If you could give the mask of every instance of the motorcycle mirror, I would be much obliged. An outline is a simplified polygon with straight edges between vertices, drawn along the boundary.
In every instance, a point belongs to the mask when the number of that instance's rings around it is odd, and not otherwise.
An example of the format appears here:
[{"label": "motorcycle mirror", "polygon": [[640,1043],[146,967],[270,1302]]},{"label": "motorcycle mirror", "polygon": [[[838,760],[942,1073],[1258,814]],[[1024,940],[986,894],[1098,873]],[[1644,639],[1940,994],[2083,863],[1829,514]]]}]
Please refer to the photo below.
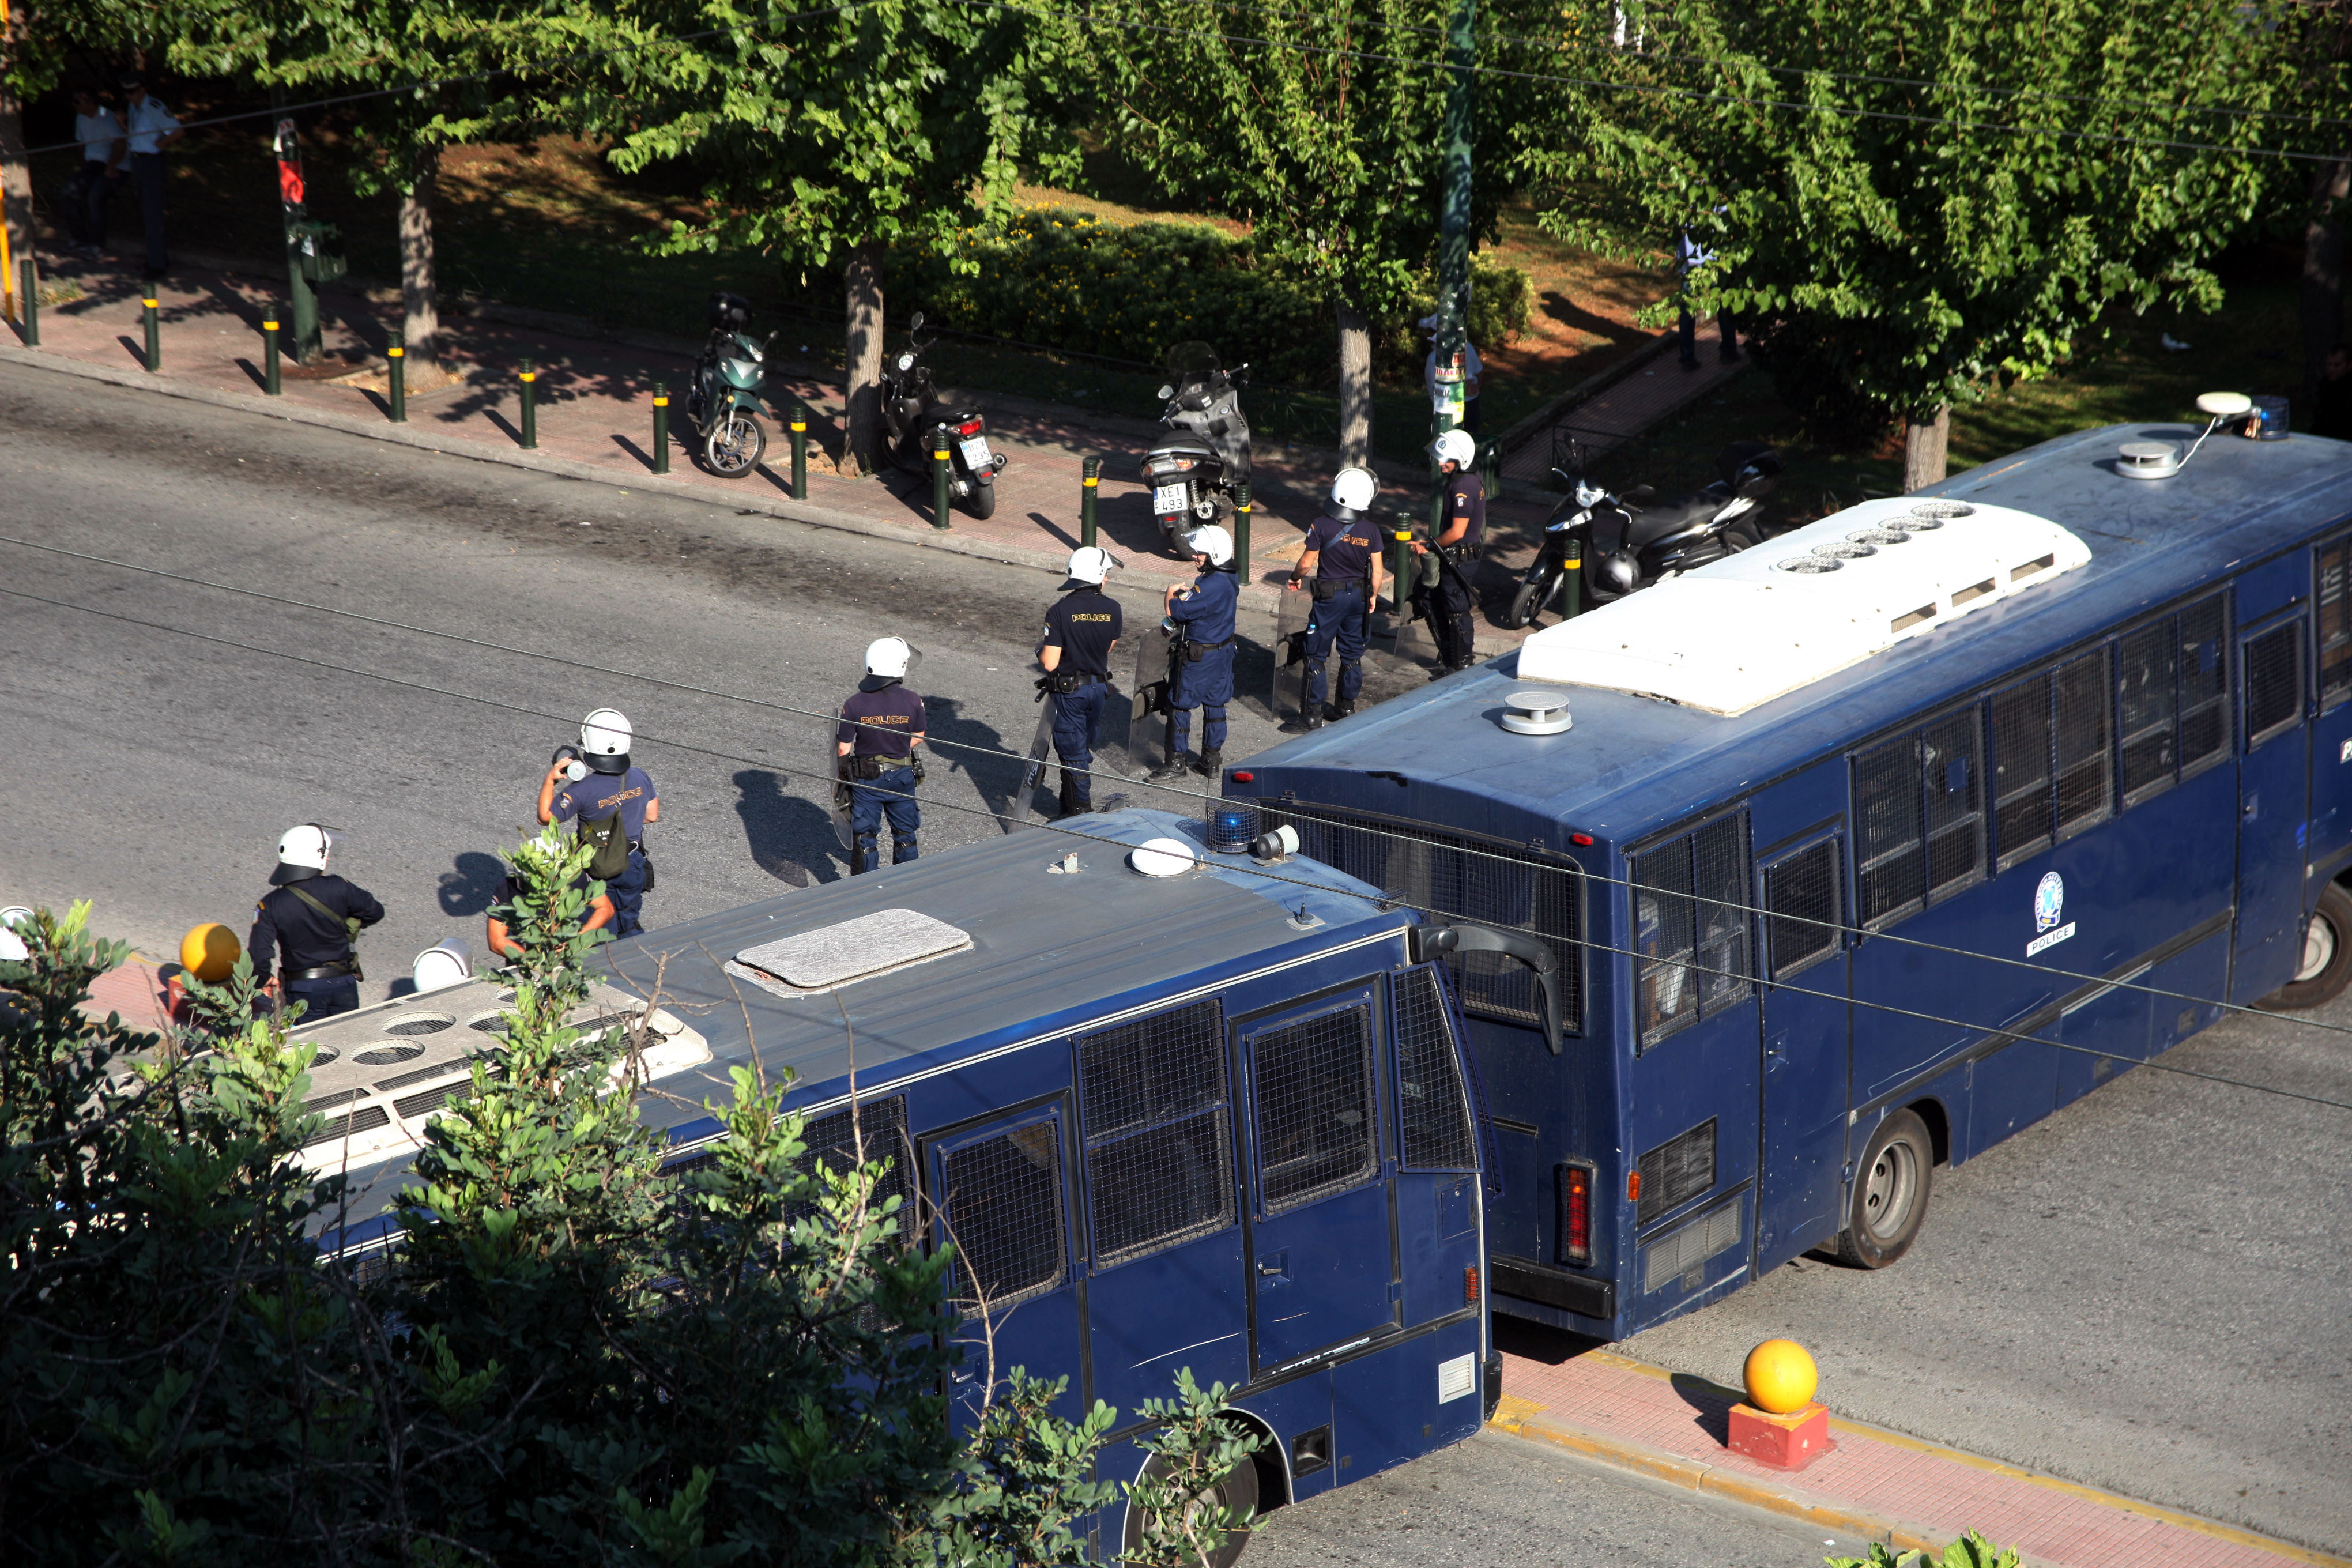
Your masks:
[{"label": "motorcycle mirror", "polygon": [[920,331],[925,321],[925,312],[918,311],[911,316],[908,324],[908,330],[910,334]]},{"label": "motorcycle mirror", "polygon": [[1171,385],[1163,384],[1158,390],[1157,396],[1164,402],[1172,399],[1174,395],[1174,388]]}]

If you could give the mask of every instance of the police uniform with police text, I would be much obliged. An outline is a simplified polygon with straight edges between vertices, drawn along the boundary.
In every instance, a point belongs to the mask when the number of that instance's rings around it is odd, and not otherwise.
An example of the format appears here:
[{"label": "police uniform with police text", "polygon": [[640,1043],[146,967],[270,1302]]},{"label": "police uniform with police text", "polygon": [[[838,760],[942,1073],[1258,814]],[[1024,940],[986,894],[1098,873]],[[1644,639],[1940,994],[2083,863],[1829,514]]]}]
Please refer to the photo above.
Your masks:
[{"label": "police uniform with police text", "polygon": [[1476,600],[1471,579],[1482,549],[1486,515],[1482,479],[1475,472],[1465,469],[1442,478],[1446,498],[1440,538],[1462,529],[1453,544],[1433,543],[1442,561],[1435,587],[1427,590],[1423,602],[1435,633],[1442,665],[1448,670],[1465,668],[1474,661]]},{"label": "police uniform with police text", "polygon": [[[627,864],[622,874],[606,883],[605,892],[614,910],[611,928],[616,939],[642,933],[642,906],[648,878],[648,864],[643,843],[647,811],[658,796],[650,778],[642,769],[633,765],[618,775],[592,770],[585,778],[567,784],[556,792],[549,808],[554,822],[601,823],[618,810],[628,847]],[[584,760],[593,770],[599,758],[592,756]]]},{"label": "police uniform with police text", "polygon": [[1306,636],[1308,713],[1320,713],[1327,700],[1326,663],[1336,644],[1340,664],[1337,687],[1337,708],[1342,714],[1351,711],[1362,687],[1361,660],[1367,642],[1367,621],[1370,606],[1370,564],[1380,552],[1379,535],[1370,521],[1343,507],[1344,517],[1319,515],[1307,534],[1303,552],[1317,554],[1317,567],[1311,588],[1315,600]]},{"label": "police uniform with police text", "polygon": [[305,1003],[307,1018],[315,1021],[358,1008],[360,973],[348,921],[355,917],[363,927],[383,921],[385,910],[373,895],[339,876],[281,863],[270,878],[276,885],[259,900],[247,945],[257,981],[266,982],[276,961],[286,1001]]},{"label": "police uniform with police text", "polygon": [[896,678],[867,676],[843,706],[835,742],[852,747],[845,760],[851,786],[852,875],[878,868],[878,835],[887,816],[893,839],[893,865],[919,858],[919,810],[915,793],[918,781],[912,742],[926,728],[923,700]]},{"label": "police uniform with police text", "polygon": [[1052,709],[1052,738],[1062,769],[1061,805],[1065,814],[1079,814],[1090,806],[1090,770],[1103,707],[1110,689],[1109,651],[1123,629],[1121,606],[1097,585],[1086,584],[1066,593],[1047,612],[1039,652],[1049,647],[1061,650],[1055,668],[1045,675],[1043,684]]},{"label": "police uniform with police text", "polygon": [[1192,709],[1202,710],[1202,768],[1220,766],[1227,731],[1226,705],[1233,700],[1238,577],[1232,566],[1211,565],[1200,573],[1192,590],[1173,599],[1167,615],[1183,626],[1187,639],[1169,702],[1172,721],[1171,765],[1186,753]]}]

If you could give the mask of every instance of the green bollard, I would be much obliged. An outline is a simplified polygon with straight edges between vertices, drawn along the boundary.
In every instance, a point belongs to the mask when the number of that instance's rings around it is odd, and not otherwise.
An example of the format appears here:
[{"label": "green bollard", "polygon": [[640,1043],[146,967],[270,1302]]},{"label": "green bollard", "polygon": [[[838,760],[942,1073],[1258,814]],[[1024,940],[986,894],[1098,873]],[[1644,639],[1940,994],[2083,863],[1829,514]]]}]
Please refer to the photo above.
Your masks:
[{"label": "green bollard", "polygon": [[670,472],[670,445],[668,417],[669,400],[665,383],[657,382],[654,385],[652,439],[653,451],[652,472],[656,475],[665,475]]},{"label": "green bollard", "polygon": [[1582,560],[1582,542],[1572,537],[1567,542],[1564,564],[1565,583],[1563,618],[1573,618],[1580,613],[1580,599]]},{"label": "green bollard", "polygon": [[21,273],[23,280],[19,296],[25,343],[27,347],[40,347],[38,310],[39,307],[36,259],[28,256],[22,261]]},{"label": "green bollard", "polygon": [[159,301],[155,297],[142,299],[145,342],[145,369],[152,374],[160,372],[161,364]]},{"label": "green bollard", "polygon": [[937,428],[934,438],[934,527],[940,531],[950,528],[950,454],[947,445],[947,427],[943,425]]},{"label": "green bollard", "polygon": [[1250,545],[1253,506],[1249,481],[1238,481],[1234,488],[1235,507],[1234,538],[1234,563],[1241,583],[1245,586],[1250,581]]},{"label": "green bollard", "polygon": [[809,413],[804,402],[795,402],[789,425],[792,468],[791,492],[794,500],[805,501],[808,498],[806,450]]},{"label": "green bollard", "polygon": [[405,353],[404,333],[396,329],[391,334],[387,350],[389,420],[394,423],[404,423],[407,419],[405,405]]},{"label": "green bollard", "polygon": [[520,373],[520,446],[524,449],[536,449],[535,388],[536,373],[530,359],[521,361]]},{"label": "green bollard", "polygon": [[268,319],[262,323],[265,343],[265,373],[264,390],[266,395],[275,397],[282,395],[280,362],[280,324],[277,320]]},{"label": "green bollard", "polygon": [[1096,547],[1097,539],[1097,497],[1102,459],[1090,456],[1083,460],[1082,470],[1081,544],[1085,547]]}]

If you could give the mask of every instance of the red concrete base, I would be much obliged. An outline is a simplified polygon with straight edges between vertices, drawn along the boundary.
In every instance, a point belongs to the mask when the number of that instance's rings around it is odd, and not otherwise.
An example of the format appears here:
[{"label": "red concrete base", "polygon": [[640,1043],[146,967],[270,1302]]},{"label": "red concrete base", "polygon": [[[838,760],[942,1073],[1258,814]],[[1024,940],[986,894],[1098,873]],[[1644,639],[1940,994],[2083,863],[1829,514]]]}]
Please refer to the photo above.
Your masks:
[{"label": "red concrete base", "polygon": [[1800,1471],[1831,1448],[1826,1407],[1815,1402],[1790,1415],[1772,1415],[1738,1402],[1728,1412],[1728,1447],[1734,1452],[1773,1468]]}]

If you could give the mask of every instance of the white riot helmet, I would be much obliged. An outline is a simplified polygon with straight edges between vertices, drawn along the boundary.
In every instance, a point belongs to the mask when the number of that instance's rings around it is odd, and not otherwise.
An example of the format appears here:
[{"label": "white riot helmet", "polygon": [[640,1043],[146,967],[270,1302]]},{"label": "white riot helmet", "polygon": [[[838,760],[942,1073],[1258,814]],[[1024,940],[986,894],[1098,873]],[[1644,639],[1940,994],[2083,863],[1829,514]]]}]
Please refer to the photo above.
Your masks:
[{"label": "white riot helmet", "polygon": [[1096,546],[1083,546],[1074,551],[1069,559],[1067,575],[1073,580],[1099,586],[1116,563],[1107,551]]},{"label": "white riot helmet", "polygon": [[1433,459],[1441,465],[1450,461],[1465,471],[1471,468],[1476,457],[1476,442],[1467,431],[1456,428],[1445,431],[1436,437],[1430,448]]},{"label": "white riot helmet", "polygon": [[912,647],[902,637],[892,636],[877,639],[870,644],[866,651],[865,667],[868,676],[902,679],[907,676],[912,658]]},{"label": "white riot helmet", "polygon": [[290,828],[282,835],[278,847],[278,866],[268,879],[276,886],[304,879],[324,871],[333,852],[341,847],[344,836],[340,830],[315,824],[302,824]]},{"label": "white riot helmet", "polygon": [[1349,467],[1341,469],[1334,478],[1329,495],[1330,504],[1359,513],[1369,508],[1376,496],[1378,486],[1376,477],[1364,468]]},{"label": "white riot helmet", "polygon": [[616,710],[602,709],[588,714],[581,727],[581,747],[583,759],[593,772],[604,773],[622,773],[627,771],[634,731],[626,718]]},{"label": "white riot helmet", "polygon": [[1222,567],[1230,564],[1234,558],[1234,543],[1231,534],[1221,525],[1208,524],[1192,531],[1188,539],[1189,547],[1195,554],[1206,555],[1213,566]]}]

